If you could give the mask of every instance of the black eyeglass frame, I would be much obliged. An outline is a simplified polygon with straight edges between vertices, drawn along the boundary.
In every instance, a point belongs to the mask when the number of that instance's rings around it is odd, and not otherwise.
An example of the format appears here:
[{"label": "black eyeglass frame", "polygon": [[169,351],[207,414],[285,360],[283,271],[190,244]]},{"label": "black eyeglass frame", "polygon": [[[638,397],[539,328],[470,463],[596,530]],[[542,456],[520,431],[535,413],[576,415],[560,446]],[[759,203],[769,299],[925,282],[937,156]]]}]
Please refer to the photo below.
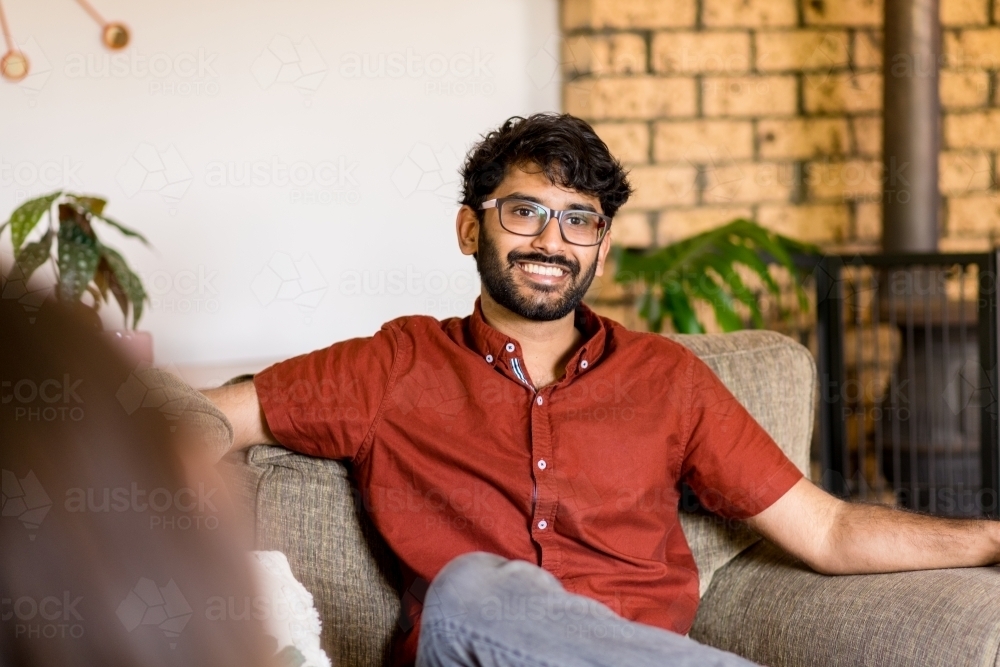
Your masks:
[{"label": "black eyeglass frame", "polygon": [[[485,201],[478,207],[482,210],[493,208],[497,210],[499,223],[505,231],[519,236],[532,237],[541,235],[551,220],[555,219],[557,221],[562,239],[567,243],[581,247],[594,247],[603,242],[611,228],[613,218],[593,211],[578,209],[571,209],[557,210],[551,209],[537,202],[519,197],[502,197]],[[534,234],[527,234],[510,230],[503,223],[501,212],[502,205],[509,201],[518,201],[538,207],[547,213],[547,219],[538,232]],[[596,243],[588,244],[575,243],[567,238],[562,223],[562,217],[569,213],[584,213],[597,216],[606,223],[604,231]]]}]

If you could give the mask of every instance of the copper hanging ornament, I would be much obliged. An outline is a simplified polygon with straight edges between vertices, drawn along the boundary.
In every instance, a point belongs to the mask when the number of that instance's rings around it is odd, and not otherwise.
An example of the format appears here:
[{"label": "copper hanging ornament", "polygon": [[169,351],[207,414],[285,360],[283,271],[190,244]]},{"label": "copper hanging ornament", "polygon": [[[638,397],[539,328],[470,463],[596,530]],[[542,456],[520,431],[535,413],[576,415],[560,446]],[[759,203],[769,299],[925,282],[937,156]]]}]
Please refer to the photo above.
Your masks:
[{"label": "copper hanging ornament", "polygon": [[107,22],[103,18],[86,0],[77,0],[78,4],[102,27],[102,42],[108,49],[115,50],[120,50],[127,46],[130,40],[130,34],[128,28],[123,24],[119,22]]},{"label": "copper hanging ornament", "polygon": [[0,76],[9,81],[14,82],[20,81],[26,77],[30,70],[29,60],[22,52],[17,49],[11,37],[4,10],[0,3],[0,25],[7,50],[0,59]]}]

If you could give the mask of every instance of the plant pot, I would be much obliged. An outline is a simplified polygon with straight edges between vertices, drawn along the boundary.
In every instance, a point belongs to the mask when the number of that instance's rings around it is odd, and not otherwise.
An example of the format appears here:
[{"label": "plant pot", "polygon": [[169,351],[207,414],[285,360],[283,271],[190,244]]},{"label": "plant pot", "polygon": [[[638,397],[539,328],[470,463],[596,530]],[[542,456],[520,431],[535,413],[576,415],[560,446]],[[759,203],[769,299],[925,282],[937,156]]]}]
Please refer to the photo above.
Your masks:
[{"label": "plant pot", "polygon": [[134,363],[144,362],[153,365],[153,343],[151,333],[146,331],[126,330],[120,329],[116,330],[105,331],[104,334],[113,340],[117,348],[122,352]]}]

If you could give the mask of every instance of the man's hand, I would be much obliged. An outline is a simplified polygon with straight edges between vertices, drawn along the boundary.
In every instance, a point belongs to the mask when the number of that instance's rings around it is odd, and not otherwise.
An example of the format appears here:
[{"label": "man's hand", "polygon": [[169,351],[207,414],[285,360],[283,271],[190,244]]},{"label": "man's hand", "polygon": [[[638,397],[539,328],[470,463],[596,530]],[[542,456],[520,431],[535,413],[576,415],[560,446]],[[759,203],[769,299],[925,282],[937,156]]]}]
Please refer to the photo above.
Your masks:
[{"label": "man's hand", "polygon": [[279,444],[269,430],[253,381],[239,383],[200,391],[226,415],[234,429],[234,438],[231,451],[240,450],[256,444]]},{"label": "man's hand", "polygon": [[807,479],[802,479],[770,507],[746,521],[752,528],[817,571],[824,574],[857,574],[989,565],[1000,562],[1000,522],[972,519],[950,519],[930,516],[877,505],[849,503],[836,498],[817,487]]}]

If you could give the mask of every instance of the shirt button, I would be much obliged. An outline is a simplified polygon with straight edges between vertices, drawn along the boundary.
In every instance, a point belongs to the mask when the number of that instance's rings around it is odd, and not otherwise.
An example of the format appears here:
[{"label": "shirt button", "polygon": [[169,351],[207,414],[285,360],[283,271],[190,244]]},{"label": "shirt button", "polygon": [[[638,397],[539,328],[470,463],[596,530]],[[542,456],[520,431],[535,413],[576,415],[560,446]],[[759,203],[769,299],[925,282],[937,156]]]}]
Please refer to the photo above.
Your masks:
[{"label": "shirt button", "polygon": [[547,466],[547,462],[543,459],[538,461],[537,465],[539,469],[544,470]]},{"label": "shirt button", "polygon": [[505,347],[506,351],[512,353],[515,351],[515,345],[512,343],[507,343]]},{"label": "shirt button", "polygon": [[541,530],[545,530],[547,527],[547,521],[543,520],[540,520],[537,525],[537,527]]},{"label": "shirt button", "polygon": [[485,358],[488,363],[492,363],[494,360],[494,359],[493,355],[489,354],[487,354]]},{"label": "shirt button", "polygon": [[586,369],[588,366],[588,362],[587,360],[583,360],[580,362],[580,366],[582,369]]},{"label": "shirt button", "polygon": [[543,398],[540,396],[538,396],[536,400],[536,401],[538,405],[542,405],[543,403]]}]

